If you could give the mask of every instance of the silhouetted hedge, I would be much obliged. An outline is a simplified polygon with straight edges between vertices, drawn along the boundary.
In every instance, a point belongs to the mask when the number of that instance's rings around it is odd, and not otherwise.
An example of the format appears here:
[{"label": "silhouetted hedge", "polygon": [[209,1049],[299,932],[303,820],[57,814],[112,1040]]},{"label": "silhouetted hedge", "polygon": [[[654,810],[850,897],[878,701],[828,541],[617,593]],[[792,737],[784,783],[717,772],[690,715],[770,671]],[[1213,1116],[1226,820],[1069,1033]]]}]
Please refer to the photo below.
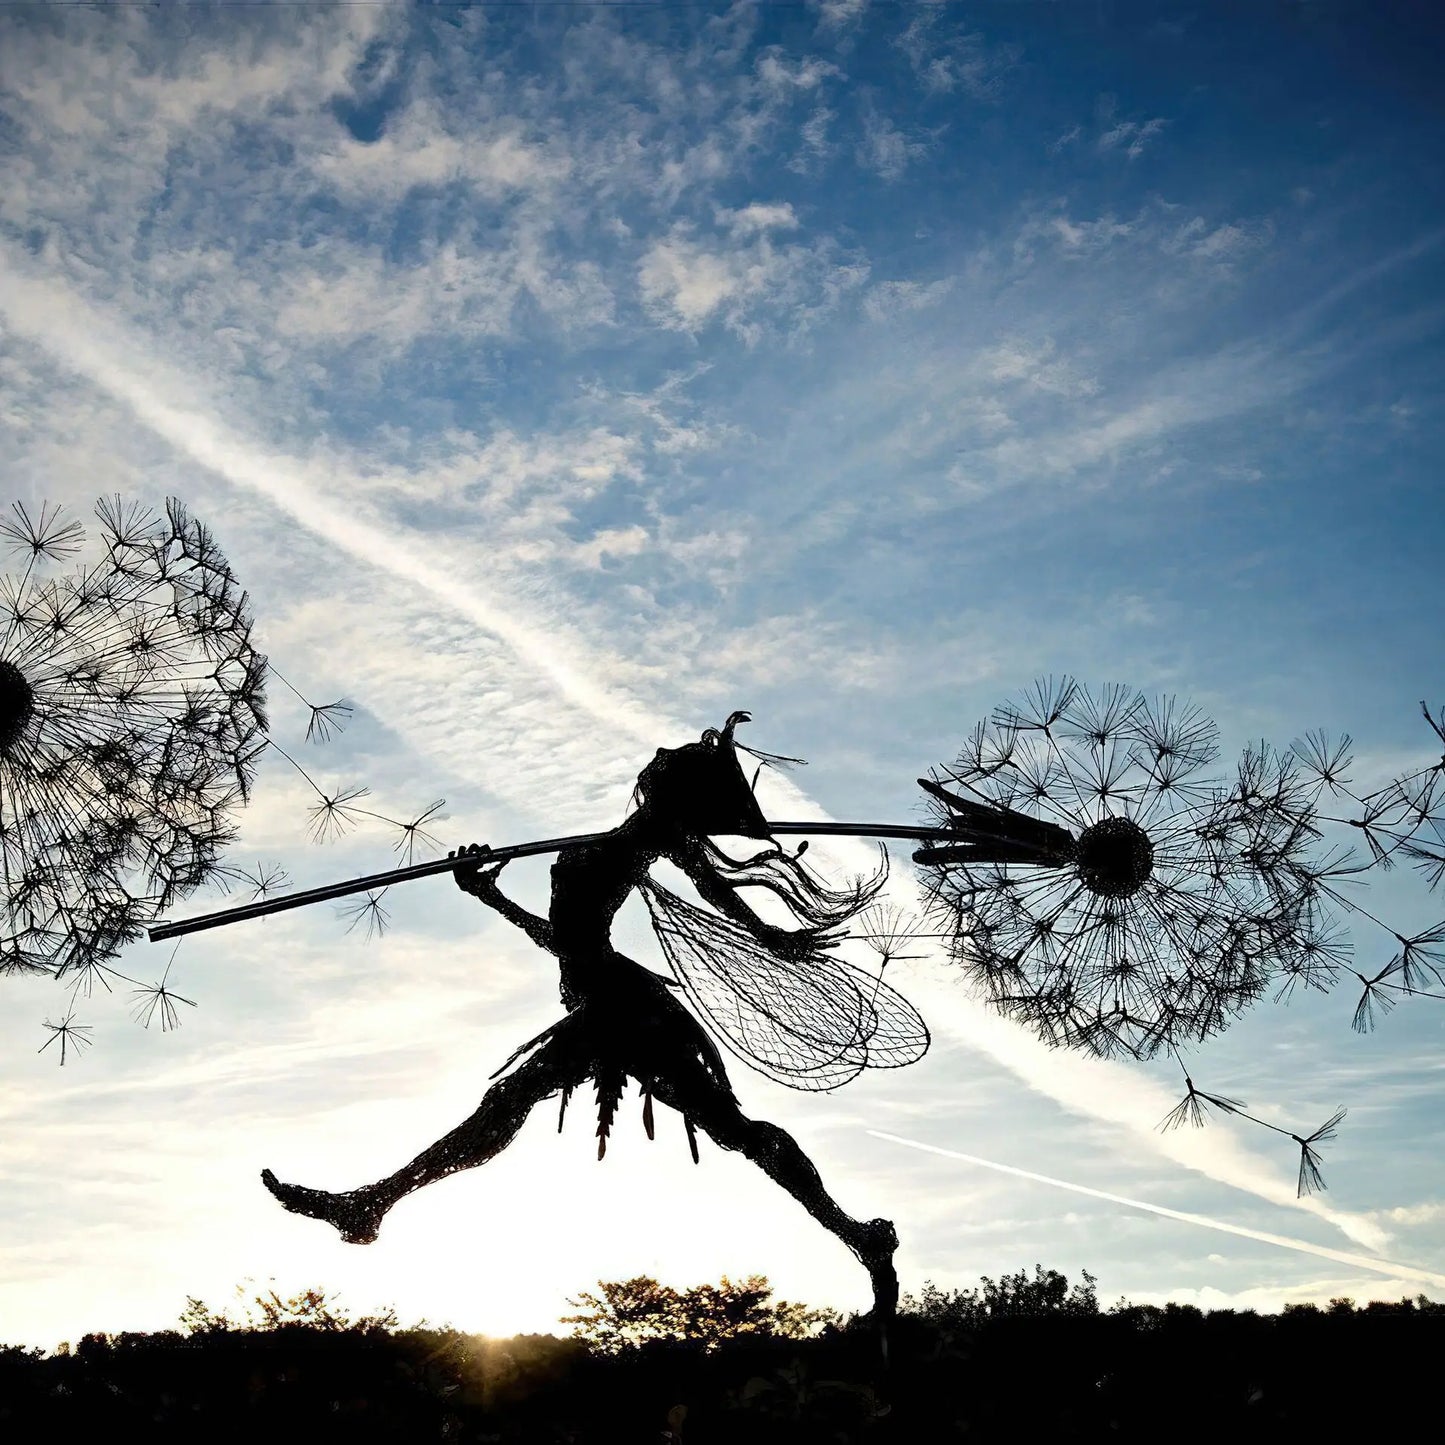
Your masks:
[{"label": "silhouetted hedge", "polygon": [[978,1313],[982,1291],[927,1291],[890,1327],[886,1362],[877,1336],[863,1321],[827,1327],[814,1339],[745,1337],[708,1348],[698,1341],[661,1341],[603,1354],[579,1340],[540,1335],[498,1341],[444,1329],[283,1322],[274,1326],[86,1337],[68,1354],[0,1347],[0,1439],[69,1441],[108,1435],[156,1442],[484,1441],[490,1445],[679,1440],[685,1445],[865,1442],[1084,1440],[1146,1441],[1378,1438],[1436,1410],[1435,1371],[1445,1345],[1445,1307],[1423,1299],[1387,1305],[1291,1308],[1279,1316],[1123,1305],[1102,1313],[1078,1287],[1029,1313],[1016,1291],[995,1312]]}]

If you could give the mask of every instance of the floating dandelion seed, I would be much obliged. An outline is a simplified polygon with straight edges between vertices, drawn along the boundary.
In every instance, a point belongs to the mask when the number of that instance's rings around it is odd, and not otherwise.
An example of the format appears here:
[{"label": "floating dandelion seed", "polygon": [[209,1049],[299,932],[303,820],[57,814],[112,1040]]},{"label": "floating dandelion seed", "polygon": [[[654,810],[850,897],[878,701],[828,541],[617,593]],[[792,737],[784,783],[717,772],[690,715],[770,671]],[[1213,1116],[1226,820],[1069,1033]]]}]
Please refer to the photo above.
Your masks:
[{"label": "floating dandelion seed", "polygon": [[338,906],[336,911],[339,918],[350,919],[346,931],[348,935],[364,922],[366,942],[383,935],[390,922],[390,912],[381,905],[386,889],[374,892],[368,892],[363,898]]},{"label": "floating dandelion seed", "polygon": [[285,886],[289,881],[289,875],[280,865],[269,865],[258,863],[253,869],[235,869],[231,875],[235,880],[249,887],[250,901],[255,901],[268,896]]},{"label": "floating dandelion seed", "polygon": [[403,853],[407,867],[416,862],[418,851],[440,851],[440,840],[423,826],[432,820],[441,821],[446,817],[440,811],[445,805],[445,799],[437,799],[417,817],[410,821],[394,825],[399,829],[401,835],[393,846],[395,850]]},{"label": "floating dandelion seed", "polygon": [[1335,1136],[1337,1127],[1348,1111],[1341,1108],[1315,1132],[1303,1138],[1297,1135],[1290,1135],[1300,1147],[1301,1151],[1297,1190],[1297,1198],[1305,1194],[1321,1191],[1326,1187],[1320,1169],[1321,1159],[1314,1145],[1332,1140]]},{"label": "floating dandelion seed", "polygon": [[304,739],[311,743],[325,743],[343,731],[354,711],[353,707],[345,698],[326,704],[314,704],[280,674],[275,674],[282,683],[309,711],[310,715]]},{"label": "floating dandelion seed", "polygon": [[921,935],[918,917],[896,905],[874,902],[858,916],[859,930],[850,930],[850,937],[857,938],[879,956],[881,972],[892,961],[919,959],[924,955],[901,951]]},{"label": "floating dandelion seed", "polygon": [[33,518],[20,503],[0,526],[0,541],[25,559],[25,572],[0,586],[0,878],[3,882],[0,971],[77,975],[88,990],[99,969],[165,908],[217,875],[223,850],[235,833],[229,816],[248,794],[258,745],[263,747],[265,660],[252,646],[248,601],[206,528],[172,500],[162,517],[115,499],[98,504],[103,560],[61,577],[43,576],[44,565],[65,560],[79,548],[84,530],[47,505]]},{"label": "floating dandelion seed", "polygon": [[93,1031],[91,1027],[74,1023],[74,1012],[70,1012],[57,1024],[46,1020],[43,1026],[52,1035],[38,1048],[37,1053],[43,1052],[58,1040],[60,1044],[60,1065],[64,1067],[67,1057],[67,1050],[72,1049],[79,1055],[84,1049],[90,1047],[92,1042],[88,1035]]},{"label": "floating dandelion seed", "polygon": [[1387,986],[1383,981],[1389,970],[1388,966],[1373,978],[1367,979],[1356,972],[1355,976],[1363,986],[1363,991],[1352,1018],[1352,1026],[1355,1031],[1362,1034],[1374,1030],[1379,1019],[1394,1009],[1394,1001],[1386,991]]},{"label": "floating dandelion seed", "polygon": [[1195,1127],[1202,1127],[1208,1120],[1207,1106],[1214,1106],[1228,1114],[1241,1114],[1245,1107],[1243,1101],[1209,1093],[1198,1089],[1186,1072],[1185,1079],[1187,1090],[1184,1099],[1167,1114],[1158,1127],[1164,1133],[1187,1123]]},{"label": "floating dandelion seed", "polygon": [[306,741],[320,743],[328,742],[332,736],[340,732],[353,712],[352,706],[341,699],[332,703],[323,705],[309,705],[311,714],[306,731]]},{"label": "floating dandelion seed", "polygon": [[319,843],[332,841],[350,831],[368,811],[351,806],[358,800],[369,795],[369,789],[363,786],[340,789],[331,794],[322,793],[317,802],[308,809],[308,828],[314,841]]},{"label": "floating dandelion seed", "polygon": [[1301,1157],[1297,1185],[1297,1197],[1326,1188],[1320,1169],[1321,1159],[1314,1145],[1334,1139],[1336,1128],[1347,1112],[1342,1108],[1313,1134],[1303,1138],[1290,1130],[1248,1113],[1243,1101],[1210,1093],[1198,1088],[1185,1070],[1186,1096],[1165,1117],[1158,1127],[1163,1133],[1186,1124],[1201,1128],[1208,1120],[1208,1106],[1214,1106],[1224,1112],[1288,1137],[1301,1147]]},{"label": "floating dandelion seed", "polygon": [[159,1012],[162,1032],[172,1031],[181,1025],[176,1004],[185,1004],[195,1008],[195,1001],[180,995],[167,987],[170,969],[174,962],[179,945],[173,950],[162,978],[156,985],[138,987],[131,996],[137,1001],[131,1017],[148,1029],[155,1015]]}]

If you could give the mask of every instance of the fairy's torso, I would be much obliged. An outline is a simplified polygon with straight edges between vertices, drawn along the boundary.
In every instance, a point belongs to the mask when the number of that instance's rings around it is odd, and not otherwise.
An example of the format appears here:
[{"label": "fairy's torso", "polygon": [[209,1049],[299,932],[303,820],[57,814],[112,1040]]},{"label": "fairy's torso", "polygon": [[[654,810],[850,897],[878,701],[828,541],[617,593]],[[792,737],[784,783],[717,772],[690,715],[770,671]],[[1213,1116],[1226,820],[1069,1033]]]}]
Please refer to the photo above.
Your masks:
[{"label": "fairy's torso", "polygon": [[614,951],[610,936],[613,919],[631,891],[646,878],[649,866],[661,854],[656,844],[642,839],[625,825],[594,841],[561,849],[551,869],[551,899],[548,916],[553,930],[552,941],[560,963],[564,990],[584,998],[597,988],[617,983],[619,973],[635,971],[639,966]]}]

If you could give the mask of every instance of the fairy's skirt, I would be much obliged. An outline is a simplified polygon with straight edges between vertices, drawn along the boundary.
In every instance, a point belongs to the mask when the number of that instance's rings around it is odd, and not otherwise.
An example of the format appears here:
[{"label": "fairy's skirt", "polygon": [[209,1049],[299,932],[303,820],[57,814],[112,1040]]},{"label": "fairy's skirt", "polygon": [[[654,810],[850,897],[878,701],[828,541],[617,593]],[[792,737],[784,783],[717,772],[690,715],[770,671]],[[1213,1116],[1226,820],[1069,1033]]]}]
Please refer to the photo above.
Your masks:
[{"label": "fairy's skirt", "polygon": [[652,1096],[655,1091],[684,1114],[694,1159],[697,1154],[689,1101],[736,1102],[723,1060],[712,1038],[675,995],[667,980],[620,954],[611,954],[601,968],[589,968],[586,991],[575,988],[577,972],[562,965],[576,1005],[561,1019],[516,1051],[497,1074],[504,1074],[525,1057],[546,1058],[548,1074],[561,1081],[563,1111],[573,1089],[592,1079],[597,1088],[599,1159],[604,1154],[610,1127],[629,1077],[638,1081],[644,1094],[644,1125],[652,1135]]}]

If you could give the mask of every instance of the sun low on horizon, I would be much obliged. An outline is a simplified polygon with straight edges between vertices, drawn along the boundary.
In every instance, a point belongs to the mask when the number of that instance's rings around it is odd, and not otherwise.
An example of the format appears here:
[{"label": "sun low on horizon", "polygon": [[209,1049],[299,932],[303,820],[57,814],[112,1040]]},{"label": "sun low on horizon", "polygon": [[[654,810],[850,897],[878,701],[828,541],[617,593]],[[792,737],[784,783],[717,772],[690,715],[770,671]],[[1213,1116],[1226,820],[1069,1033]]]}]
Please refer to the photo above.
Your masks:
[{"label": "sun low on horizon", "polygon": [[[660,750],[732,742],[766,818],[929,827],[971,816],[937,789],[1038,815],[1027,845],[1050,864],[1047,824],[1087,839],[1057,890],[937,888],[906,837],[784,836],[787,854],[836,890],[890,866],[871,929],[924,918],[895,957],[856,936],[837,955],[917,1008],[932,1040],[835,1088],[794,1089],[727,1053],[742,1110],[789,1132],[849,1216],[895,1222],[901,1288],[962,1287],[1039,1263],[1131,1300],[1272,1311],[1293,1302],[1445,1295],[1439,1108],[1442,970],[1439,804],[1445,685],[1439,638],[1445,155],[1434,81],[1442,30],[1419,8],[1285,5],[1254,13],[859,1],[684,4],[0,6],[0,386],[7,629],[0,657],[0,807],[27,806],[15,738],[83,674],[35,662],[78,646],[45,579],[91,575],[99,635],[131,606],[129,646],[176,667],[175,708],[224,692],[223,767],[167,752],[165,806],[194,820],[168,837],[172,920],[457,850],[604,832],[638,811],[638,778]],[[851,1312],[869,1308],[869,1277],[852,1253],[739,1151],[720,1147],[628,1084],[599,1162],[594,1087],[542,1103],[498,1156],[403,1197],[369,1245],[279,1207],[261,1176],[341,1192],[387,1177],[468,1116],[514,1051],[563,1017],[557,959],[443,874],[118,952],[114,974],[53,979],[9,952],[0,983],[0,1344],[172,1327],[191,1298],[224,1309],[250,1289],[323,1287],[351,1306],[498,1336],[550,1330],[598,1280],[768,1278],[778,1297]],[[1129,960],[1076,1009],[1073,979],[998,1008],[1026,920],[1040,958],[1081,877],[1090,920],[1135,910],[1170,948],[1268,932],[1259,897],[1220,873],[1208,918],[1171,910],[1171,876],[1242,755],[1296,799],[1311,768],[1320,801],[1278,854],[1298,871],[1308,847],[1339,903],[1295,972],[1093,1035]],[[1093,718],[1125,739],[1100,796],[1159,738],[1138,827],[1100,824],[1066,771]],[[616,948],[667,974],[666,896],[643,894],[617,915]],[[48,872],[36,886],[99,934],[115,923],[115,895]],[[525,909],[548,911],[550,853],[508,862],[500,883]],[[940,900],[973,928],[972,964],[937,921]],[[1406,841],[1365,876],[1377,822]],[[229,581],[156,599],[190,570]],[[224,856],[231,890],[188,888]],[[203,805],[225,783],[234,839]],[[181,676],[190,627],[212,660]]]}]

